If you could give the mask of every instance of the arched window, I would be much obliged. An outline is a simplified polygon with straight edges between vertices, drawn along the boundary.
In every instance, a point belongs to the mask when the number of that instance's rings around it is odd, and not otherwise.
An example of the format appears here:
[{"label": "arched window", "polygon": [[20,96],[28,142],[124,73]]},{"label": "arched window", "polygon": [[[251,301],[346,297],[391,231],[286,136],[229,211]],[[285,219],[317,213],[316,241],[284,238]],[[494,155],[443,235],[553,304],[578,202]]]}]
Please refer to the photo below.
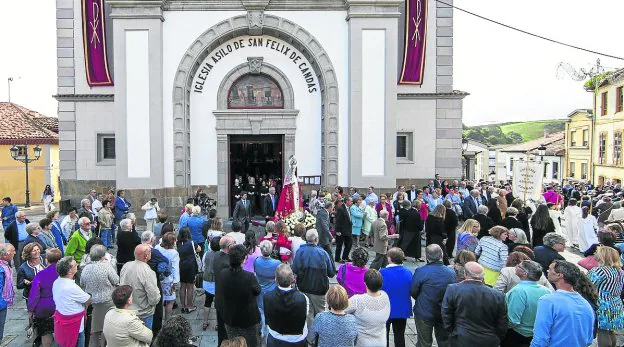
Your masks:
[{"label": "arched window", "polygon": [[233,83],[228,94],[228,109],[284,109],[284,101],[282,95],[282,91],[278,84],[269,76],[262,74],[248,74],[240,77]]}]

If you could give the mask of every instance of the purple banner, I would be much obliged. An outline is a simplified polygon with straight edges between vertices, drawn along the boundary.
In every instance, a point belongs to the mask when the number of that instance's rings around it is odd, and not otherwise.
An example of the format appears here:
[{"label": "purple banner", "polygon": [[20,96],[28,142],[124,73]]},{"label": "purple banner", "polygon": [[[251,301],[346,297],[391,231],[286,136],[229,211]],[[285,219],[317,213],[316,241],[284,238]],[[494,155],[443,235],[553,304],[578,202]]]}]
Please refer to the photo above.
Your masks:
[{"label": "purple banner", "polygon": [[424,71],[426,40],[427,16],[427,0],[406,0],[406,6],[405,41],[403,65],[401,75],[399,80],[399,84],[422,84]]},{"label": "purple banner", "polygon": [[86,73],[87,81],[90,86],[109,86],[113,85],[108,66],[106,46],[106,42],[104,8],[104,0],[82,0],[82,18],[83,40]]}]

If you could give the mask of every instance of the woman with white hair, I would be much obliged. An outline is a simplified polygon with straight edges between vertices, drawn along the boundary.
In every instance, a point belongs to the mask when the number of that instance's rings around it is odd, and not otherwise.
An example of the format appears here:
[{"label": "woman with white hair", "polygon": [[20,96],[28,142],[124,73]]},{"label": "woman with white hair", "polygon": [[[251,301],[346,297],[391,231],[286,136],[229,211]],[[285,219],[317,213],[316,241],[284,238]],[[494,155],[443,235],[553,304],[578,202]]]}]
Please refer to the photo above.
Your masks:
[{"label": "woman with white hair", "polygon": [[508,238],[505,243],[508,247],[509,253],[513,252],[514,248],[519,245],[526,245],[530,247],[530,244],[527,239],[526,235],[522,229],[518,228],[509,229]]},{"label": "woman with white hair", "polygon": [[115,287],[119,285],[119,277],[114,268],[106,259],[107,249],[104,245],[94,245],[90,250],[89,254],[91,261],[82,271],[80,277],[80,284],[83,289],[92,296],[93,302],[93,310],[91,316],[91,336],[90,340],[96,342],[92,345],[99,347],[107,346],[103,333],[104,318],[109,309],[113,308],[113,304],[111,295]]}]

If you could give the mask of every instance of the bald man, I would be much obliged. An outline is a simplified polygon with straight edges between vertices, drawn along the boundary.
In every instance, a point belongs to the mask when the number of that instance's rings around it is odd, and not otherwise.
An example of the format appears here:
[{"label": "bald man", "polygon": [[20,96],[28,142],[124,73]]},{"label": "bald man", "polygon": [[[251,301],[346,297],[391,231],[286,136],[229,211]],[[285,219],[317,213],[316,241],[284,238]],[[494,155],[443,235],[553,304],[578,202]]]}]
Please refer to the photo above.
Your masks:
[{"label": "bald man", "polygon": [[120,274],[120,285],[130,285],[133,289],[132,298],[133,296],[133,302],[129,309],[137,311],[137,315],[145,324],[148,328],[152,329],[154,311],[161,298],[156,276],[147,263],[151,258],[151,247],[146,244],[141,244],[136,246],[134,251],[135,261],[125,263]]},{"label": "bald man", "polygon": [[[228,252],[236,243],[235,239],[230,235],[226,235],[220,238],[219,244],[220,250],[213,262],[213,268],[215,287],[219,279],[221,270],[230,268]],[[216,305],[217,299],[222,293],[215,291],[215,304],[217,319],[218,345],[220,345],[223,340],[227,339],[227,334],[223,320],[219,309]]]},{"label": "bald man", "polygon": [[501,292],[486,286],[483,282],[484,270],[482,266],[475,262],[468,262],[465,266],[466,279],[459,283],[449,285],[446,290],[441,309],[443,325],[449,333],[449,346],[468,346],[495,347],[499,346],[507,331],[507,322],[505,298]]}]

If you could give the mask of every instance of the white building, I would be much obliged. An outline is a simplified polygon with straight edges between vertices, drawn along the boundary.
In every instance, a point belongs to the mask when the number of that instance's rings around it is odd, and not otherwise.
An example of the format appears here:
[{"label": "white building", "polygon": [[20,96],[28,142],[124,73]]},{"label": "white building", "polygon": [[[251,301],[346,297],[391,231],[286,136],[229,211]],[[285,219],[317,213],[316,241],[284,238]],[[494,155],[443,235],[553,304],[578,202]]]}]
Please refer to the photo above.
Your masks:
[{"label": "white building", "polygon": [[489,167],[489,150],[488,146],[475,140],[467,139],[463,146],[464,154],[463,152],[464,160],[464,172],[463,174],[466,179],[477,181],[481,179],[488,181],[490,172]]},{"label": "white building", "polygon": [[[544,170],[544,183],[552,183],[557,182],[561,183],[562,180],[565,151],[564,132],[562,132],[519,144],[496,148],[496,182],[505,182],[513,179],[513,165],[521,165],[521,161],[528,160],[540,160],[545,163]],[[544,158],[538,155],[538,148],[543,145],[546,147]]]},{"label": "white building", "polygon": [[[93,187],[125,189],[136,205],[153,196],[161,197],[161,206],[175,210],[200,186],[218,200],[221,216],[231,204],[231,186],[235,175],[282,176],[289,156],[296,155],[299,164],[298,173],[305,183],[317,186],[393,187],[405,180],[429,180],[436,172],[449,179],[461,177],[462,99],[468,94],[453,90],[453,9],[432,0],[342,0],[108,0],[84,0],[93,6],[83,12],[81,0],[57,0],[58,85],[61,185],[63,196],[78,200]],[[411,28],[410,17],[405,15],[407,6],[424,6],[423,28],[410,37],[423,37],[423,72],[420,84],[399,84],[406,47],[413,41],[404,42],[406,24]],[[103,41],[113,86],[90,86],[85,66],[85,47]],[[91,30],[105,24],[105,31],[95,36]]]}]

